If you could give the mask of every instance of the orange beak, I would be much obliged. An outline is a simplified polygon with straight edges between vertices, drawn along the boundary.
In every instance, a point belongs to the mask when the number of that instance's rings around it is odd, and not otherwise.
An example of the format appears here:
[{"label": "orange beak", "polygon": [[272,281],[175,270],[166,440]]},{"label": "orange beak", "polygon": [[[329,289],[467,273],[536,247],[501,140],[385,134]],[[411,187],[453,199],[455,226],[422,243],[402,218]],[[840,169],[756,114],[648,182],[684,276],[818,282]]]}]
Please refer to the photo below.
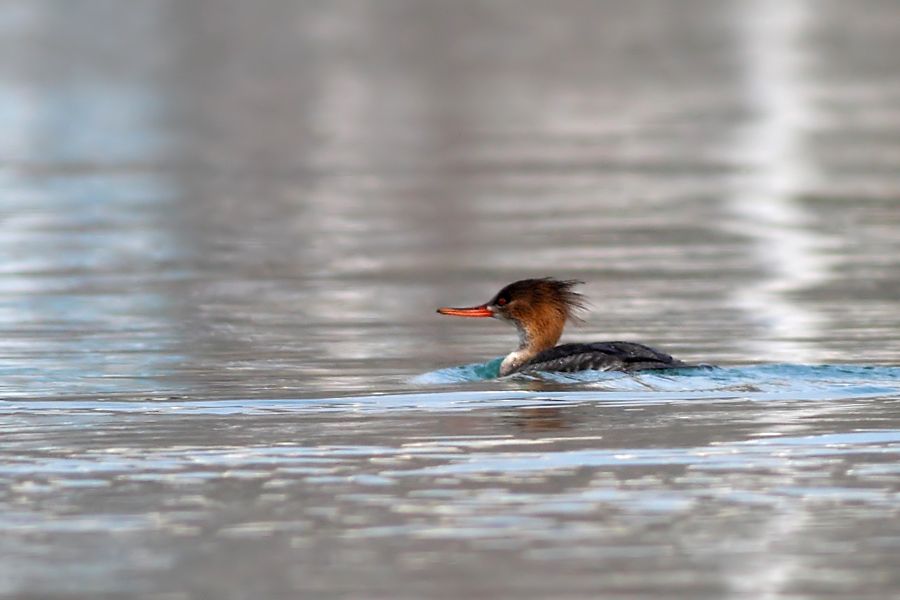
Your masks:
[{"label": "orange beak", "polygon": [[494,314],[486,304],[473,307],[463,308],[444,307],[437,309],[438,313],[445,315],[475,318],[482,318],[493,317]]}]

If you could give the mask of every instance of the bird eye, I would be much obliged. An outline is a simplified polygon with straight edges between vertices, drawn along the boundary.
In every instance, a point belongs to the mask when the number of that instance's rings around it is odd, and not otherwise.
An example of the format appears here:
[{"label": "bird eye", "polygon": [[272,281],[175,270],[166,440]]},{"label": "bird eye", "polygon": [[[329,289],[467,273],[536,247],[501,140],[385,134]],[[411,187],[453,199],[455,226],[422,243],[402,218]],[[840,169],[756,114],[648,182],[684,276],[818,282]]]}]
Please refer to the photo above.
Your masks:
[{"label": "bird eye", "polygon": [[496,303],[497,305],[502,306],[506,305],[508,301],[507,300],[505,297],[502,297],[498,299]]}]

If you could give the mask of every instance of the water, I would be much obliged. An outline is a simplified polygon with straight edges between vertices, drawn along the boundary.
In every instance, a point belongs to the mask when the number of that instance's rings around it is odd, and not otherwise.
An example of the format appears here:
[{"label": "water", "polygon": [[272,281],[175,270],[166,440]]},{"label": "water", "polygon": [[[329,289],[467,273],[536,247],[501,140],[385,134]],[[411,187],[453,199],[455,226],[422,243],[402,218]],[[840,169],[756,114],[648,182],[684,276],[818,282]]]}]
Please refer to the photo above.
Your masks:
[{"label": "water", "polygon": [[771,366],[668,376],[598,374],[594,381],[552,391],[529,390],[464,390],[297,400],[20,400],[3,405],[3,561],[2,581],[9,590],[40,589],[44,594],[232,597],[309,595],[331,597],[453,597],[466,592],[481,596],[568,597],[625,593],[671,597],[830,596],[878,597],[897,586],[900,427],[900,368]]},{"label": "water", "polygon": [[[892,0],[836,1],[476,1],[146,2],[12,0],[0,5],[0,534],[0,598],[753,598],[886,598],[900,594],[900,81],[900,12]],[[515,278],[547,275],[584,280],[593,311],[564,341],[626,339],[651,343],[686,361],[716,363],[720,368],[661,373],[589,373],[493,378],[498,360],[515,342],[514,331],[497,321],[440,318],[436,306],[480,303]]]}]

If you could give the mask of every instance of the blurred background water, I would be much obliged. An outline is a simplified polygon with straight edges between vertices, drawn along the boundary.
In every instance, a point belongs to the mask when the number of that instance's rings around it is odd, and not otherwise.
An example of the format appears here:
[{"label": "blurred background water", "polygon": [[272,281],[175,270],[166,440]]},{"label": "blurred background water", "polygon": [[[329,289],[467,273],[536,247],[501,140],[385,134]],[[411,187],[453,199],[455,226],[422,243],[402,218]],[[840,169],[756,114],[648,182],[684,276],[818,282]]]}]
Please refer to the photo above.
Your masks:
[{"label": "blurred background water", "polygon": [[[900,131],[900,6],[892,0],[601,0],[331,0],[327,1],[7,0],[0,4],[0,373],[0,596],[20,598],[564,598],[635,597],[733,598],[890,597],[900,594]],[[546,275],[581,278],[594,310],[565,340],[631,339],[656,345],[686,360],[718,363],[726,369],[692,375],[600,375],[483,381],[476,366],[511,349],[514,333],[499,323],[439,318],[434,307],[482,302],[512,279]]]}]

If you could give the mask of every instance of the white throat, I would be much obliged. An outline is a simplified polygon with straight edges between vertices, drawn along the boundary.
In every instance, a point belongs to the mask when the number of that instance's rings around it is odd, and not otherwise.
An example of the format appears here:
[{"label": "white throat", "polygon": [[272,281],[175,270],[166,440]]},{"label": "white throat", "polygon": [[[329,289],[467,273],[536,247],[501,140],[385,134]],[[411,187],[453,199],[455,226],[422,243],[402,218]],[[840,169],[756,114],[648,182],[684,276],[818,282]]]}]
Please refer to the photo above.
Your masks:
[{"label": "white throat", "polygon": [[519,347],[505,357],[500,366],[499,376],[504,376],[516,371],[519,367],[530,359],[534,355],[534,351],[530,347],[530,337],[525,329],[520,323],[515,323],[517,329],[519,340]]}]

